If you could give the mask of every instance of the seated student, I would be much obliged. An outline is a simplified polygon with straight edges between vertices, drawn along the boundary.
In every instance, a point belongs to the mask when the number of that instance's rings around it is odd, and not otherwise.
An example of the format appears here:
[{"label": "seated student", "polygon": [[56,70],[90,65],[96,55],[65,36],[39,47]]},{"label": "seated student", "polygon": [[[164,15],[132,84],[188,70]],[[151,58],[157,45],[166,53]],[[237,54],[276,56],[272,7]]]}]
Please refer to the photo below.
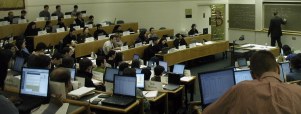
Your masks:
[{"label": "seated student", "polygon": [[[65,86],[66,95],[71,91],[72,91],[71,75],[70,71],[64,68],[57,68],[52,71],[50,75],[50,81],[62,83],[66,84],[65,85],[64,88]],[[63,104],[62,99],[62,95],[53,93],[51,93],[50,100],[48,107],[43,111],[43,114],[53,114],[57,112],[61,107]],[[60,88],[53,88],[56,89],[62,89]],[[52,91],[56,91],[54,90],[49,90]]]},{"label": "seated student", "polygon": [[62,62],[61,67],[68,68],[74,68],[75,67],[74,63],[74,59],[71,57],[64,57],[62,60]]},{"label": "seated student", "polygon": [[152,26],[149,30],[148,38],[157,37],[159,36],[155,33],[155,31],[153,27]]},{"label": "seated student", "polygon": [[193,35],[198,34],[198,30],[196,28],[196,24],[192,24],[191,27],[191,29],[188,33],[188,35]]},{"label": "seated student", "polygon": [[93,64],[91,60],[87,58],[84,58],[80,60],[79,63],[79,70],[77,71],[77,75],[75,75],[83,78],[85,78],[85,87],[96,87],[96,89],[101,89],[98,86],[94,85],[93,80],[92,82],[93,73],[92,75]]},{"label": "seated student", "polygon": [[65,37],[63,40],[63,47],[71,46],[75,45],[71,42],[74,41],[75,42],[77,38],[77,36],[74,28],[70,28],[69,34],[66,36]]},{"label": "seated student", "polygon": [[34,22],[30,22],[27,26],[26,31],[25,29],[24,35],[26,42],[26,44],[28,47],[29,52],[32,52],[34,48],[34,45],[33,38],[31,37],[28,36],[34,36],[38,35],[38,31],[40,31],[40,29],[36,28],[36,23]]},{"label": "seated student", "polygon": [[26,43],[24,39],[17,39],[16,42],[16,46],[18,50],[16,53],[17,56],[27,59],[27,58],[30,54],[30,53],[26,47]]},{"label": "seated student", "polygon": [[77,42],[80,43],[84,43],[87,37],[88,38],[93,36],[90,34],[89,33],[89,28],[88,27],[84,27],[83,30],[82,35],[81,33],[79,37],[77,37]]},{"label": "seated student", "polygon": [[147,44],[149,41],[149,39],[146,35],[146,31],[141,31],[139,34],[138,38],[136,39],[135,43],[140,43],[140,42],[144,44]]},{"label": "seated student", "polygon": [[44,5],[44,10],[39,13],[39,17],[45,17],[46,20],[50,20],[50,16],[51,16],[49,11],[47,10],[49,10],[49,6],[48,5]]},{"label": "seated student", "polygon": [[162,37],[159,41],[159,45],[161,48],[162,49],[166,47],[168,47],[167,41],[166,37]]},{"label": "seated student", "polygon": [[113,42],[114,47],[122,47],[123,46],[123,42],[121,40],[121,35],[119,34],[120,35],[115,35],[117,36],[115,40],[117,41]]},{"label": "seated student", "polygon": [[144,50],[143,56],[144,58],[143,59],[145,62],[149,60],[153,57],[154,57],[157,52],[158,54],[159,50],[160,52],[162,48],[158,45],[158,39],[159,38],[156,37],[152,38],[154,45],[155,46],[150,45],[145,49]]},{"label": "seated student", "polygon": [[96,59],[96,63],[97,67],[92,70],[94,71],[104,73],[107,66],[106,63],[107,65],[106,60],[106,58],[102,56],[98,56]]},{"label": "seated student", "polygon": [[71,11],[71,15],[75,17],[78,12],[78,5],[74,5],[74,8],[72,12]]},{"label": "seated student", "polygon": [[94,16],[92,15],[90,16],[89,17],[89,21],[88,19],[87,24],[92,24],[93,26],[94,22]]},{"label": "seated student", "polygon": [[150,69],[147,68],[143,68],[141,71],[142,74],[143,72],[144,76],[144,80],[146,81],[150,80],[151,74],[152,74]]},{"label": "seated student", "polygon": [[129,64],[125,62],[121,62],[123,63],[120,63],[119,68],[119,74],[122,75],[123,75],[123,71],[127,68],[129,68]]},{"label": "seated student", "polygon": [[153,42],[153,46],[151,48],[152,52],[156,53],[155,54],[162,50],[162,47],[159,43],[159,38],[155,37],[152,38]]},{"label": "seated student", "polygon": [[157,65],[154,69],[155,76],[151,78],[151,81],[156,81],[161,82],[161,77],[163,74],[164,70],[165,70],[163,66],[158,65],[158,67]]},{"label": "seated student", "polygon": [[19,18],[23,19],[26,19],[26,14],[27,14],[26,10],[21,10],[21,17]]},{"label": "seated student", "polygon": [[103,35],[108,36],[108,35],[103,29],[101,24],[97,24],[96,26],[97,28],[95,32],[94,33],[94,37],[97,41],[98,37],[98,36],[102,36]]},{"label": "seated student", "polygon": [[57,16],[58,16],[58,19],[61,18],[65,17],[64,16],[64,15],[61,11],[61,6],[60,5],[56,5],[56,11],[52,13],[52,15]]},{"label": "seated student", "polygon": [[4,45],[4,49],[10,50],[13,54],[13,58],[16,54],[16,53],[18,50],[14,44],[10,43]]},{"label": "seated student", "polygon": [[85,23],[83,17],[82,19],[82,14],[79,12],[77,12],[76,17],[75,21],[74,19],[74,24],[81,27],[81,28],[85,27]]},{"label": "seated student", "polygon": [[184,38],[183,39],[183,35],[178,33],[177,35],[176,33],[176,38],[173,43],[176,48],[177,48],[181,45],[187,45],[187,44]]},{"label": "seated student", "polygon": [[103,47],[103,51],[105,55],[108,55],[108,52],[113,49],[115,48],[114,45],[115,40],[116,42],[116,37],[118,36],[114,35],[111,35],[109,40],[104,43]]},{"label": "seated student", "polygon": [[288,77],[286,78],[288,82],[289,81],[301,80],[301,54],[299,54],[301,53],[297,54],[293,57],[292,58],[290,62],[290,64],[292,68],[292,72],[286,75]]},{"label": "seated student", "polygon": [[14,15],[12,11],[9,11],[8,14],[8,16],[4,18],[4,20],[10,22],[8,23],[13,24],[13,21]]},{"label": "seated student", "polygon": [[44,55],[40,54],[42,55],[35,55],[33,54],[29,56],[28,59],[27,63],[27,67],[32,68],[45,68],[49,69],[51,68],[50,64],[51,66],[51,60],[49,56]]},{"label": "seated student", "polygon": [[47,33],[51,33],[52,31],[51,21],[46,21],[46,23],[44,27],[44,31],[45,29]]},{"label": "seated student", "polygon": [[123,33],[121,26],[122,25],[115,25],[113,29],[112,33]]},{"label": "seated student", "polygon": [[18,110],[15,106],[10,100],[0,93],[0,101],[1,113],[6,114],[19,114]]},{"label": "seated student", "polygon": [[282,47],[283,53],[284,55],[282,56],[287,56],[286,59],[287,60],[291,60],[295,55],[292,51],[290,46],[286,45],[283,45]]},{"label": "seated student", "polygon": [[140,61],[140,60],[132,60],[131,68],[140,68],[140,64],[141,66]]},{"label": "seated student", "polygon": [[63,57],[72,57],[73,53],[74,55],[74,50],[72,48],[68,47],[64,47],[62,51]]},{"label": "seated student", "polygon": [[34,52],[32,52],[32,54],[37,55],[45,55],[45,51],[47,47],[45,43],[41,42],[39,43],[38,43]]},{"label": "seated student", "polygon": [[297,107],[301,106],[301,92],[300,94],[301,89],[299,85],[282,83],[280,79],[279,66],[275,59],[274,55],[268,51],[263,50],[255,52],[251,57],[250,62],[250,67],[251,73],[253,80],[241,82],[231,88],[222,96],[216,101],[204,109],[203,114],[217,114],[234,113],[241,114],[245,113],[260,114],[279,114],[283,113],[292,114],[297,114],[301,113],[301,109]]},{"label": "seated student", "polygon": [[62,62],[62,58],[63,58],[62,54],[58,52],[57,52],[53,54],[51,60],[51,69],[57,68],[61,66]]},{"label": "seated student", "polygon": [[7,73],[9,66],[10,61],[13,56],[13,52],[12,54],[11,50],[7,49],[2,49],[4,50],[0,50],[0,66],[1,64],[0,71],[0,90],[3,90],[4,88],[5,82],[4,84],[7,74]]},{"label": "seated student", "polygon": [[58,23],[56,24],[60,27],[58,28],[64,28],[66,32],[67,29],[65,25],[64,20],[63,18],[58,18]]},{"label": "seated student", "polygon": [[116,68],[117,66],[115,60],[116,55],[116,51],[112,50],[110,50],[107,56],[108,57],[106,61],[108,61],[106,62],[112,66],[112,68]]}]

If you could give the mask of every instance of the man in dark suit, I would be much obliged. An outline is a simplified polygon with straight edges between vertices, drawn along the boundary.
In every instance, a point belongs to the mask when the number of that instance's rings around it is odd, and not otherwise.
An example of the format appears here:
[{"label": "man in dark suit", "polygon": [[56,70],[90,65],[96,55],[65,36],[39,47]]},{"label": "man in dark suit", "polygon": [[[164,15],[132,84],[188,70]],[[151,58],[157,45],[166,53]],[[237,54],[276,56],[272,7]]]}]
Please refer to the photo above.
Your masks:
[{"label": "man in dark suit", "polygon": [[277,41],[278,47],[281,48],[282,46],[281,39],[280,39],[282,35],[281,23],[282,24],[286,24],[286,19],[283,19],[278,16],[278,12],[274,12],[274,19],[273,17],[270,21],[270,24],[268,34],[268,38],[271,33],[271,46],[275,46],[276,41]]}]

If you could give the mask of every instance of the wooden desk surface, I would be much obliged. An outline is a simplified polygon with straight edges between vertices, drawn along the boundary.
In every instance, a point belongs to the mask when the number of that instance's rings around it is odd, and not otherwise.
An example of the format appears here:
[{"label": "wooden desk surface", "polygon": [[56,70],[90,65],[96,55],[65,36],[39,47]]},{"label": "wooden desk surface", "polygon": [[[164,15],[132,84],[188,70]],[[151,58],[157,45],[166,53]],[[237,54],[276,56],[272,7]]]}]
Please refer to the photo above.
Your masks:
[{"label": "wooden desk surface", "polygon": [[[195,48],[190,48],[182,50],[177,51],[172,53],[164,54],[158,54],[158,56],[162,56],[164,61],[166,61],[168,64],[168,66],[171,66],[175,64],[191,60],[202,57],[219,53],[224,52],[229,48],[229,42],[227,41],[217,41],[216,43],[199,46],[193,47]],[[183,56],[183,55],[187,55],[188,56]]]},{"label": "wooden desk surface", "polygon": [[184,90],[184,85],[180,85],[180,87],[173,91],[167,90],[163,90],[159,92],[165,92],[169,94],[175,94],[179,92]]},{"label": "wooden desk surface", "polygon": [[[11,36],[11,34],[14,36],[19,36],[23,34],[24,34],[25,31],[27,26],[30,23],[24,23],[22,24],[13,24],[2,26],[0,26],[0,39],[6,37]],[[64,22],[66,26],[68,26],[73,23],[75,18],[70,18],[68,19],[64,19]],[[38,21],[40,22],[36,22],[36,24],[37,28],[44,28],[44,27],[46,23],[46,21]],[[51,20],[51,25],[55,25],[57,24],[57,20]],[[87,21],[88,17],[84,17],[83,17],[85,21],[86,19]]]},{"label": "wooden desk surface", "polygon": [[[67,32],[55,33],[51,33],[44,35],[39,36],[35,36],[33,37],[34,39],[34,47],[36,47],[36,45],[40,42],[42,42],[46,44],[47,45],[51,45],[51,46],[59,44],[59,42],[65,38],[65,36],[67,36],[69,32],[70,31],[65,31]],[[123,30],[127,30],[129,28],[134,28],[132,29],[137,30],[138,28],[138,23],[124,23],[126,24],[121,24],[121,26]],[[104,27],[103,28],[108,34],[111,33],[112,33],[112,31],[115,25],[113,25]],[[96,29],[95,27],[90,29],[89,28],[89,32],[92,36],[93,35]],[[75,30],[76,34],[78,34],[82,33],[82,29],[80,30]]]}]

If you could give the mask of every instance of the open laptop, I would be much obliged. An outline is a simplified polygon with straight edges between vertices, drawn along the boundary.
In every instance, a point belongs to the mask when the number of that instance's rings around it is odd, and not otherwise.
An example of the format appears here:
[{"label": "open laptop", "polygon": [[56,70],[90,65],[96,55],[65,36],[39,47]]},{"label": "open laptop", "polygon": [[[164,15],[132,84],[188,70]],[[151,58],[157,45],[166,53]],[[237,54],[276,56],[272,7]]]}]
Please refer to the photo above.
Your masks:
[{"label": "open laptop", "polygon": [[103,105],[109,105],[123,107],[129,106],[131,104],[136,101],[136,86],[137,82],[136,81],[136,77],[130,76],[124,76],[116,75],[115,74],[114,79],[113,96],[105,99],[102,102]]},{"label": "open laptop", "polygon": [[70,72],[71,76],[71,80],[74,81],[75,80],[76,70],[75,68],[68,68]]},{"label": "open laptop", "polygon": [[163,61],[159,61],[159,65],[164,67],[166,73],[168,71],[168,67],[166,66],[168,66],[167,63],[168,62]]},{"label": "open laptop", "polygon": [[281,81],[286,82],[286,75],[290,73],[291,72],[290,63],[289,62],[285,62],[283,63],[279,63],[280,65],[280,79]]},{"label": "open laptop", "polygon": [[177,89],[178,87],[179,89],[181,75],[179,74],[169,73],[168,76],[168,84],[163,87],[163,89],[172,91]]},{"label": "open laptop", "polygon": [[139,88],[144,89],[144,84],[145,86],[144,81],[144,74],[138,73],[136,73],[137,83],[137,88]]},{"label": "open laptop", "polygon": [[250,70],[239,70],[234,72],[235,83],[237,84],[242,81],[249,80],[253,80],[253,78],[252,78]]},{"label": "open laptop", "polygon": [[173,73],[182,75],[183,77],[185,66],[186,65],[176,64],[175,64],[173,68]]},{"label": "open laptop", "polygon": [[115,81],[114,80],[114,75],[119,73],[119,70],[118,69],[110,68],[106,68],[104,76],[104,81],[111,82]]},{"label": "open laptop", "polygon": [[234,73],[233,68],[227,68],[229,69],[225,69],[219,70],[206,72],[200,73],[198,74],[199,86],[200,90],[202,110],[203,109],[207,108],[205,107],[207,106],[214,102],[218,99],[235,84],[234,75],[233,77]]},{"label": "open laptop", "polygon": [[22,68],[24,65],[25,59],[21,57],[18,57],[18,55],[15,59],[14,65],[12,69],[12,72],[13,76],[16,76],[21,74]]},{"label": "open laptop", "polygon": [[41,69],[27,68],[23,68],[22,71],[22,73],[20,85],[20,93],[19,97],[21,98],[22,102],[18,107],[19,110],[24,110],[22,111],[30,110],[36,107],[37,107],[43,103],[48,99],[48,92],[49,74],[49,69]]}]

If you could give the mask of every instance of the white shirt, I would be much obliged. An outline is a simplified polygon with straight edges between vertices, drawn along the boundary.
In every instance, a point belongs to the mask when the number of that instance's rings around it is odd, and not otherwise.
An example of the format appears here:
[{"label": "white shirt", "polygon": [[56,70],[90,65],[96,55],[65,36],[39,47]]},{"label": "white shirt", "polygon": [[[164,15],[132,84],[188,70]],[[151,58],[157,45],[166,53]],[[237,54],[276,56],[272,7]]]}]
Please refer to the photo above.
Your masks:
[{"label": "white shirt", "polygon": [[113,43],[109,40],[105,42],[103,46],[103,50],[105,54],[106,56],[110,50],[114,48],[114,47]]}]

